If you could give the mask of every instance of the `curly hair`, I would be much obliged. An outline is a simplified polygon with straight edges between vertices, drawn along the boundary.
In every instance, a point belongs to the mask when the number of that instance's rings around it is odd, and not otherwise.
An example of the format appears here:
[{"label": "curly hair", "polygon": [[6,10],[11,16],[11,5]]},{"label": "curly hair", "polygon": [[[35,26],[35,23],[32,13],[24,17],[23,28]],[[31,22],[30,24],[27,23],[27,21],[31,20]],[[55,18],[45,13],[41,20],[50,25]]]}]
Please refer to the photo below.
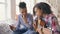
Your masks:
[{"label": "curly hair", "polygon": [[19,8],[26,8],[26,3],[24,2],[20,2],[19,4]]}]

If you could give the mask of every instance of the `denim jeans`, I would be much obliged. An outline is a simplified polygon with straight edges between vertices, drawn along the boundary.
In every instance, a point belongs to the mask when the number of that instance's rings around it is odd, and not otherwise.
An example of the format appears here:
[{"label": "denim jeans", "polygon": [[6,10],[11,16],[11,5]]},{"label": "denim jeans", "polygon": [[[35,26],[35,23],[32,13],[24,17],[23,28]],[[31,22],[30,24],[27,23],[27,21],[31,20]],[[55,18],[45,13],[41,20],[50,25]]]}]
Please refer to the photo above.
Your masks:
[{"label": "denim jeans", "polygon": [[13,34],[22,34],[28,30],[26,29],[18,29],[14,31],[13,30]]}]

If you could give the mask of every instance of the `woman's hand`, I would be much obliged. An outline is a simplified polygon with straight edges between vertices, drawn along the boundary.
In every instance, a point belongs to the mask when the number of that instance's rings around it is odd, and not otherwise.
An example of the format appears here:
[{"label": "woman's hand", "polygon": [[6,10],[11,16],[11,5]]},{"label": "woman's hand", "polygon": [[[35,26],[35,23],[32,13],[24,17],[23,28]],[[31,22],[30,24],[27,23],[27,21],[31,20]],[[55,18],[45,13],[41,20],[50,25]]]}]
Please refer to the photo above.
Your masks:
[{"label": "woman's hand", "polygon": [[34,29],[36,30],[37,29],[37,25],[35,21],[33,24]]},{"label": "woman's hand", "polygon": [[41,29],[39,28],[37,28],[36,31],[37,32],[40,34],[42,34],[41,31]]},{"label": "woman's hand", "polygon": [[[40,33],[38,34],[51,34],[51,30],[47,28],[43,28],[43,31],[41,28],[37,28],[37,30],[36,31]],[[53,33],[53,32],[52,31],[52,33]]]},{"label": "woman's hand", "polygon": [[11,30],[13,31],[17,28],[16,27],[9,25]]}]

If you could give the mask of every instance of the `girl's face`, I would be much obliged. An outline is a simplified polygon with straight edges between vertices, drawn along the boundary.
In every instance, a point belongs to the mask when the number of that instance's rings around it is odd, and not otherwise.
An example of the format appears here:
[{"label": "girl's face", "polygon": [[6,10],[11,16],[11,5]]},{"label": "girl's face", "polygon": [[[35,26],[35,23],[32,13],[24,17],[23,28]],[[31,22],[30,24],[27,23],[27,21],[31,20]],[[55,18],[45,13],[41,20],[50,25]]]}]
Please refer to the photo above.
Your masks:
[{"label": "girl's face", "polygon": [[35,8],[35,12],[38,17],[42,16],[42,10],[38,8]]},{"label": "girl's face", "polygon": [[22,15],[26,15],[27,13],[27,9],[25,8],[20,8],[20,12]]}]

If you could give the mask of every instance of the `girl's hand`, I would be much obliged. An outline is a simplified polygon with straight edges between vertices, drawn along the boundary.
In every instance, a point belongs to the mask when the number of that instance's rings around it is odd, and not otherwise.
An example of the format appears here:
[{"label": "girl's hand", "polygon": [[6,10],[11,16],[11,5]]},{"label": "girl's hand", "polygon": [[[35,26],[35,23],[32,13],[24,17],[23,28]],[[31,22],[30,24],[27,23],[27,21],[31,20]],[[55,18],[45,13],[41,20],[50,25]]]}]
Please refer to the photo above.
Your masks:
[{"label": "girl's hand", "polygon": [[42,34],[41,31],[40,27],[39,29],[38,27],[36,31],[37,32],[40,34]]},{"label": "girl's hand", "polygon": [[16,27],[9,25],[11,30],[13,31],[17,28]]}]

